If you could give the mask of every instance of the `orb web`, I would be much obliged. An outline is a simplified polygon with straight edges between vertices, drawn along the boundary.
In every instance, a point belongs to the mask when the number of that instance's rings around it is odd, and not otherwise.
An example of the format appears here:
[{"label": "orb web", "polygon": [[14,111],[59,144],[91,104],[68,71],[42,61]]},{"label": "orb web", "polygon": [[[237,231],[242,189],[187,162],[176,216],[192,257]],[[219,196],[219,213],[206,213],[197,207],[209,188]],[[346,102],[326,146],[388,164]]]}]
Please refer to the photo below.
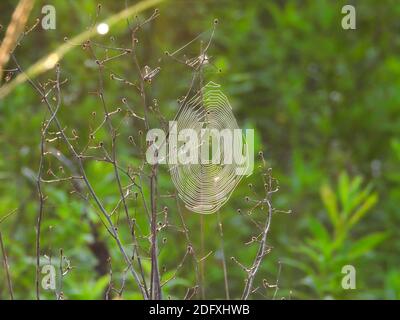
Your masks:
[{"label": "orb web", "polygon": [[[211,130],[216,129],[219,133],[223,130],[229,130],[232,132],[239,128],[227,98],[221,91],[218,84],[210,82],[200,90],[183,105],[176,119],[177,133],[184,129],[190,129],[194,130],[199,138],[197,146],[198,150],[198,160],[195,164],[191,163],[185,164],[180,163],[169,165],[171,176],[179,196],[189,210],[197,213],[208,214],[214,213],[222,207],[228,200],[234,189],[241,179],[242,175],[238,175],[236,171],[238,165],[234,161],[226,163],[222,161],[218,163],[211,161],[202,161],[202,154],[200,150],[206,139],[211,139],[208,135],[202,135],[202,129]],[[222,139],[216,146],[211,143],[212,147],[209,153],[222,160],[226,151],[223,146]],[[184,148],[184,142],[178,140],[176,148],[179,154]],[[233,153],[242,153],[241,149],[233,148]]]}]

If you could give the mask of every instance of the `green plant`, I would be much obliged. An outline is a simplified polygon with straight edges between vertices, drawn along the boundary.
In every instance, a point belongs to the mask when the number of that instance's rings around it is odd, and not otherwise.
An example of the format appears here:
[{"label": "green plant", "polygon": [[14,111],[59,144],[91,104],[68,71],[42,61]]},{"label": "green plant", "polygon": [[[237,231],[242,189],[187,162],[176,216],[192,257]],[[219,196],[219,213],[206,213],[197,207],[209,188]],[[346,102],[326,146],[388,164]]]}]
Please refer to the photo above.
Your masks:
[{"label": "green plant", "polygon": [[297,259],[290,259],[286,262],[307,274],[301,281],[302,286],[307,288],[296,293],[298,297],[307,298],[313,297],[330,298],[339,298],[347,292],[341,287],[341,280],[344,275],[341,272],[343,265],[352,265],[361,272],[361,264],[357,264],[363,257],[369,253],[388,236],[388,232],[374,232],[359,237],[357,227],[360,222],[378,201],[378,194],[373,192],[370,184],[365,187],[362,186],[363,179],[359,176],[351,180],[346,173],[342,173],[339,177],[336,193],[327,183],[320,188],[320,194],[325,210],[322,219],[312,216],[307,219],[309,234],[305,241],[294,248],[293,253],[298,254]]}]

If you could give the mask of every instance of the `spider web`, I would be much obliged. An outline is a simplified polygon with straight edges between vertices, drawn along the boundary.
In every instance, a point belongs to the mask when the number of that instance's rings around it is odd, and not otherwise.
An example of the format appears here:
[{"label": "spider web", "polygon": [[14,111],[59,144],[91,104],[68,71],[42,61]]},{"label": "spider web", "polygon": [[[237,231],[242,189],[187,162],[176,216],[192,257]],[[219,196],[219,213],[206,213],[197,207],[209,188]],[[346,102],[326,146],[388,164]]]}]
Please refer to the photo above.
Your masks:
[{"label": "spider web", "polygon": [[[191,129],[195,131],[200,138],[199,143],[196,147],[198,160],[196,164],[189,163],[185,164],[181,163],[170,165],[170,171],[172,179],[180,197],[188,209],[194,212],[204,214],[210,214],[216,212],[228,201],[231,194],[243,176],[237,174],[238,165],[233,161],[226,163],[227,162],[204,161],[204,154],[201,150],[201,146],[211,137],[202,133],[202,129],[207,129],[211,130],[216,129],[219,133],[223,130],[229,130],[233,133],[235,129],[239,129],[227,97],[220,91],[220,85],[210,82],[200,90],[189,100],[184,104],[176,119],[177,127],[177,133],[184,129]],[[233,148],[233,150],[224,150],[220,139],[219,143],[212,145],[211,155],[221,160],[226,152],[241,153],[241,148]],[[178,141],[177,148],[178,154],[185,149],[185,142]],[[242,135],[239,140],[233,138],[233,145],[237,146],[239,142],[242,147]]]}]

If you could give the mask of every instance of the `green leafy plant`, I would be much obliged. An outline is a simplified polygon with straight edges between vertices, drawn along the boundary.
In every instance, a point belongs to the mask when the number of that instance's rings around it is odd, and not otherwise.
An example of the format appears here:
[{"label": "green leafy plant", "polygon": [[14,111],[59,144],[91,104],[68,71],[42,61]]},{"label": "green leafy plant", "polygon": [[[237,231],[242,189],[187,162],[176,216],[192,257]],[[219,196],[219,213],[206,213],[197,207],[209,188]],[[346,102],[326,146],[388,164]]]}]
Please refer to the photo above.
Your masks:
[{"label": "green leafy plant", "polygon": [[359,176],[351,180],[346,173],[342,173],[339,178],[336,192],[327,184],[322,185],[320,192],[321,199],[325,208],[324,212],[327,219],[320,219],[316,217],[309,217],[308,222],[309,235],[304,242],[294,248],[293,252],[299,255],[298,259],[288,259],[288,263],[306,273],[305,277],[301,279],[302,286],[309,289],[295,293],[300,297],[309,298],[314,296],[324,298],[338,298],[347,293],[341,286],[341,280],[344,275],[341,271],[344,265],[354,265],[357,271],[357,264],[360,259],[369,253],[388,236],[387,232],[375,232],[359,237],[356,230],[359,223],[378,201],[378,194],[372,190],[372,185],[362,186],[363,179]]}]

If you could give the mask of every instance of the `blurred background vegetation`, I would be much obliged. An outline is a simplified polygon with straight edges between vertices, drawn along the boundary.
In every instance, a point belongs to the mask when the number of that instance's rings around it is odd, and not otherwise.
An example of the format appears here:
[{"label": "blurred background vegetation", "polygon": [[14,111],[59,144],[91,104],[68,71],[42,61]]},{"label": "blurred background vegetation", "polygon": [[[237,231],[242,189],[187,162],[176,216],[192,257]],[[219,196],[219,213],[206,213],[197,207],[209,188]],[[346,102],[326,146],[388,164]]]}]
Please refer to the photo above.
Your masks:
[{"label": "blurred background vegetation", "polygon": [[[209,31],[215,18],[220,20],[209,52],[210,60],[217,68],[207,68],[205,78],[219,83],[229,98],[240,127],[255,128],[257,144],[282,187],[273,200],[276,208],[293,212],[274,214],[268,242],[273,248],[262,264],[256,285],[262,288],[252,298],[272,297],[275,289],[262,287],[263,279],[273,285],[278,278],[279,290],[275,298],[336,299],[400,299],[400,243],[399,239],[400,159],[400,6],[397,0],[330,1],[258,0],[246,1],[170,0],[157,5],[161,16],[144,28],[140,38],[140,58],[143,64],[153,67],[161,65],[161,72],[151,85],[152,98],[157,98],[160,111],[171,120],[177,109],[176,99],[184,94],[189,85],[191,76],[181,65],[166,61],[164,52],[178,49],[204,31]],[[38,205],[35,181],[40,157],[40,128],[45,115],[45,108],[28,84],[19,85],[0,101],[0,219],[13,210],[18,210],[0,224],[16,299],[35,298],[35,227]],[[66,299],[102,299],[109,282],[108,268],[101,270],[94,245],[103,244],[110,254],[115,286],[120,287],[124,266],[119,252],[90,206],[89,210],[97,235],[82,214],[85,204],[70,194],[69,184],[46,185],[47,197],[42,235],[43,264],[49,257],[58,266],[60,247],[73,268],[63,277],[63,292]],[[56,29],[45,31],[39,27],[30,33],[16,50],[16,56],[25,69],[76,35],[86,30],[93,20],[99,1],[51,1],[35,1],[28,23],[32,25],[46,3],[55,5],[57,17]],[[98,106],[99,101],[87,93],[96,89],[96,71],[91,58],[77,45],[61,60],[62,78],[69,78],[63,90],[63,103],[59,116],[68,130],[75,129],[83,137],[88,135],[91,114]],[[247,184],[257,185],[260,176],[255,173],[242,181],[220,213],[224,230],[224,245],[231,298],[240,298],[244,283],[244,271],[228,257],[234,256],[245,265],[250,265],[256,252],[255,246],[245,244],[255,233],[253,225],[239,215],[236,210],[246,208],[245,197],[251,194]],[[203,217],[204,238],[202,243],[200,233],[200,215],[184,211],[194,246],[208,256],[204,261],[204,297],[209,298],[225,298],[221,243],[217,215]],[[112,166],[92,161],[85,168],[98,193],[110,210],[119,198],[112,180]],[[172,276],[186,249],[184,234],[169,231],[159,236],[168,240],[161,246],[160,266],[165,267],[164,279]],[[164,289],[165,296],[181,299],[194,283],[193,264],[186,262]],[[115,46],[128,47],[130,42],[125,20],[113,25],[107,35],[94,37],[95,41]],[[140,129],[133,124],[122,129],[119,156],[124,165],[138,165],[138,160],[128,140],[129,135],[137,136]],[[121,98],[129,97],[135,105],[136,93],[130,87],[108,80],[105,88],[108,101],[115,108],[121,105]],[[341,6],[351,3],[357,9],[357,30],[341,29]],[[356,290],[344,290],[341,285],[342,267],[349,264],[357,269]],[[1,39],[18,1],[1,0],[0,8]],[[102,2],[99,22],[125,9],[126,1]],[[135,69],[130,59],[121,59],[113,63],[112,69],[126,78],[134,78]],[[127,276],[123,299],[141,298],[133,281]],[[161,192],[173,192],[173,186],[166,170],[158,179]],[[0,299],[8,299],[4,268],[0,268]],[[169,205],[171,221],[180,221],[173,204],[166,198],[159,206]],[[51,70],[37,77],[41,82],[55,75]],[[42,289],[42,297],[52,299],[55,295]],[[140,19],[151,15],[154,8],[139,14]],[[131,201],[129,205],[141,214],[140,205]],[[7,80],[3,75],[2,86],[11,82],[16,75]],[[196,46],[187,48],[187,53],[196,53]],[[96,139],[107,140],[106,136],[100,132]],[[58,161],[46,165],[56,170]],[[128,235],[124,235],[125,243],[129,249]]]}]

